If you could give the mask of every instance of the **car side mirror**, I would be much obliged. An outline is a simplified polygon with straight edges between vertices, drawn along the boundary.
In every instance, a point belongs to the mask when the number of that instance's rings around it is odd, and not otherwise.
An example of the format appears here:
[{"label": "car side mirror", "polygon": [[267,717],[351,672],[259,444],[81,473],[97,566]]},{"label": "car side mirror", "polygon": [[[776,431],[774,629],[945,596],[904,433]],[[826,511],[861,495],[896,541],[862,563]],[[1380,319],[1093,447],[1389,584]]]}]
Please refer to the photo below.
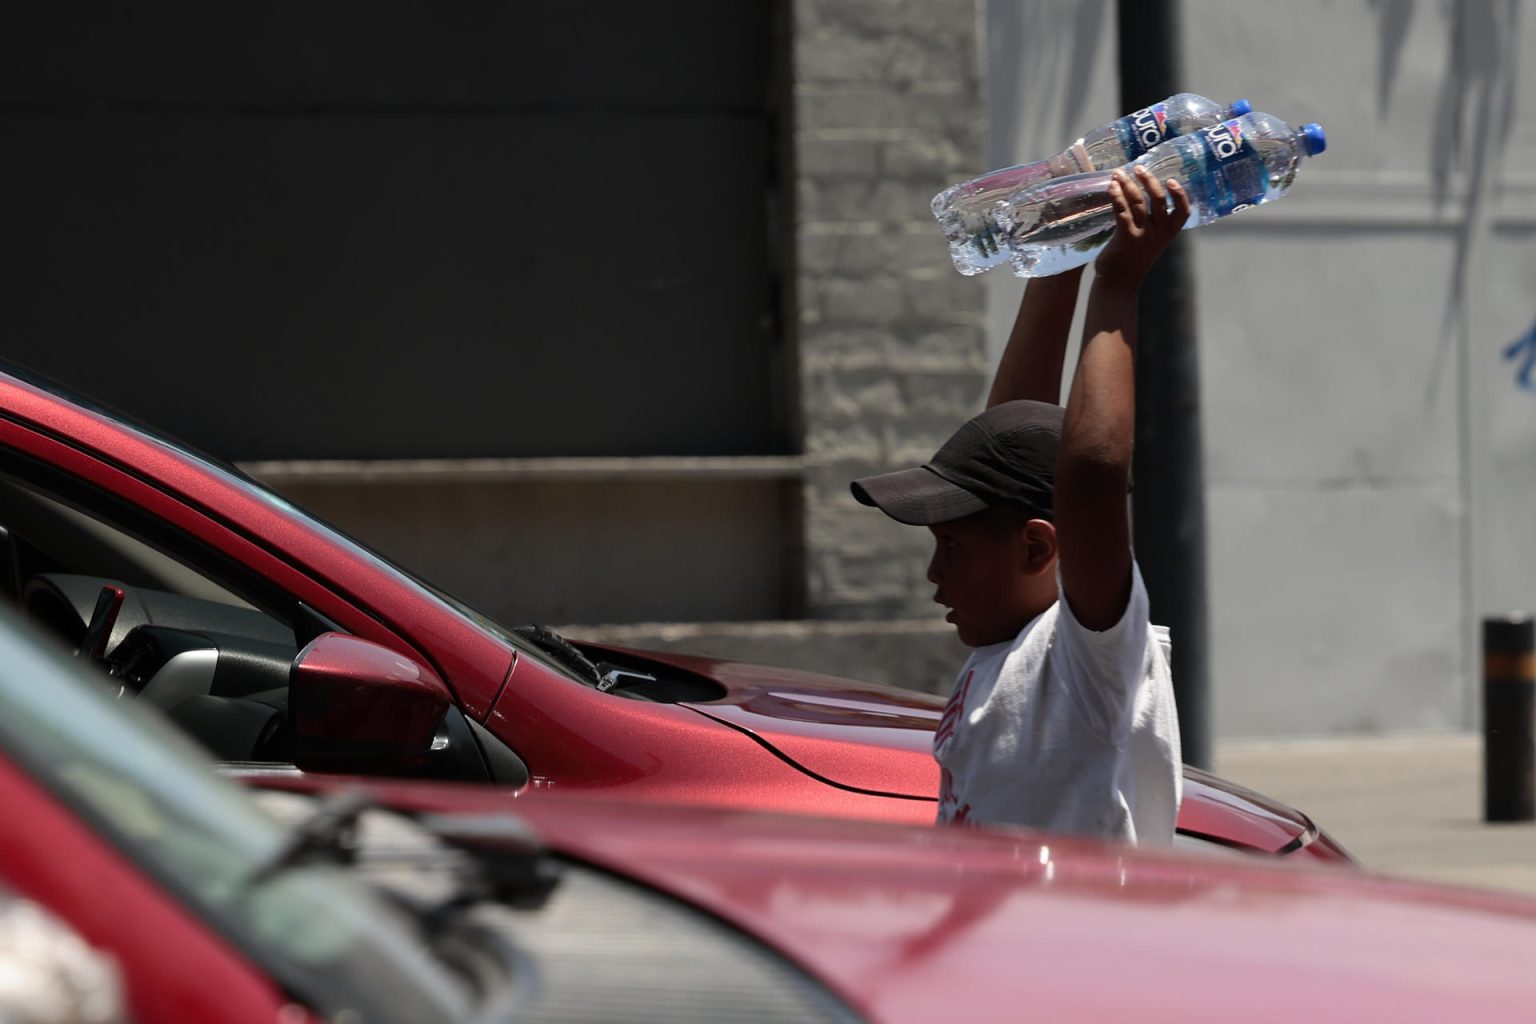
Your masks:
[{"label": "car side mirror", "polygon": [[329,631],[315,638],[299,652],[290,671],[288,705],[295,766],[307,771],[374,772],[411,771],[427,760],[439,727],[453,704],[452,694],[437,673],[414,659],[365,639]]}]

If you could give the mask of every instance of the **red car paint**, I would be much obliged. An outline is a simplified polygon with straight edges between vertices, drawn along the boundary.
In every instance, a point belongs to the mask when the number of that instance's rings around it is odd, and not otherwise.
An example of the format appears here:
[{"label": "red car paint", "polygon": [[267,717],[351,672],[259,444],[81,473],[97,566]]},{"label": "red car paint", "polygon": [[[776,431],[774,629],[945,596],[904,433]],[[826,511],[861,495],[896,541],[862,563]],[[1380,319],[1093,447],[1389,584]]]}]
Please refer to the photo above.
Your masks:
[{"label": "red car paint", "polygon": [[[854,814],[882,820],[929,824],[933,818],[932,796],[938,785],[938,769],[931,755],[931,737],[943,709],[942,698],[790,670],[654,652],[650,659],[693,671],[726,684],[730,695],[723,700],[694,706],[697,711],[757,738],[813,774],[849,791]],[[1186,768],[1184,797],[1179,820],[1180,832],[1226,846],[1331,862],[1350,861],[1347,852],[1300,813],[1266,797],[1192,768]],[[793,800],[762,803],[763,808],[792,812],[800,809]],[[863,798],[875,793],[887,798],[876,802]]]},{"label": "red car paint", "polygon": [[[327,633],[310,642],[297,656],[293,672],[308,684],[294,691],[303,695],[302,707],[297,696],[289,704],[296,732],[301,736],[308,730],[320,734],[345,728],[350,736],[382,742],[394,740],[408,749],[426,749],[451,699],[443,682],[431,670],[388,649],[343,634]],[[387,679],[390,686],[362,689],[355,681],[358,677]],[[336,707],[345,707],[349,718],[343,722],[332,721]],[[363,700],[344,699],[359,691]]]},{"label": "red car paint", "polygon": [[[476,788],[405,783],[370,787],[386,807],[473,816],[509,810],[534,829],[547,849],[649,884],[734,924],[797,962],[869,1019],[883,1022],[1056,1020],[1243,1021],[1440,1021],[1525,1019],[1536,1000],[1536,977],[1527,964],[1536,939],[1536,899],[1446,888],[1248,857],[1195,856],[1015,830],[978,831],[817,819],[526,793],[511,803]],[[252,786],[321,791],[335,782],[313,777],[247,779]]]},{"label": "red car paint", "polygon": [[[460,611],[377,556],[309,519],[286,503],[240,477],[151,434],[14,376],[0,372],[0,450],[45,464],[135,507],[309,606],[355,635],[419,658],[439,674],[464,712],[482,723],[526,762],[536,788],[603,789],[679,802],[912,822],[931,822],[938,775],[928,748],[941,701],[928,695],[784,670],[668,655],[645,655],[652,660],[702,674],[725,687],[724,699],[684,705],[630,701],[579,683]],[[1179,828],[1217,843],[1265,852],[1347,861],[1347,856],[1302,815],[1190,771]]]},{"label": "red car paint", "polygon": [[[750,811],[493,790],[486,787],[267,773],[247,773],[247,786],[320,794],[364,787],[375,806],[423,816],[418,826],[487,856],[563,858],[668,896],[798,967],[871,1024],[1013,1020],[1292,1021],[1302,997],[1307,1019],[1318,1022],[1524,1019],[1536,995],[1527,952],[1536,942],[1536,900],[1402,883],[1250,857],[1193,856],[1019,830],[975,831],[769,815]],[[0,882],[43,905],[119,967],[133,1020],[221,1024],[310,1024],[317,1016],[284,996],[259,968],[202,925],[13,762],[10,748],[0,754],[0,802],[18,823],[0,843]],[[57,750],[119,749],[90,739],[123,737],[99,726],[124,710],[97,696],[94,709],[49,722]],[[127,786],[133,831],[162,828],[171,773],[159,770],[154,794]],[[10,693],[98,685],[78,670],[74,681],[32,674],[5,677]],[[57,787],[81,776],[39,754],[54,748],[10,737]],[[513,986],[538,987],[539,960],[506,959]],[[589,952],[592,981],[615,969],[598,946]],[[193,786],[189,814],[208,809],[213,792]],[[429,953],[390,945],[394,965]],[[175,747],[180,737],[145,735],[147,743]],[[241,793],[227,789],[214,804],[239,805]],[[178,780],[203,770],[187,755]],[[25,635],[6,627],[11,645]]]},{"label": "red car paint", "polygon": [[0,847],[0,877],[11,890],[44,906],[74,929],[90,946],[113,957],[125,987],[125,1001],[135,1021],[194,1021],[218,1024],[303,1024],[316,1019],[285,996],[264,974],[181,906],[6,760],[0,758],[0,804],[11,824]]}]

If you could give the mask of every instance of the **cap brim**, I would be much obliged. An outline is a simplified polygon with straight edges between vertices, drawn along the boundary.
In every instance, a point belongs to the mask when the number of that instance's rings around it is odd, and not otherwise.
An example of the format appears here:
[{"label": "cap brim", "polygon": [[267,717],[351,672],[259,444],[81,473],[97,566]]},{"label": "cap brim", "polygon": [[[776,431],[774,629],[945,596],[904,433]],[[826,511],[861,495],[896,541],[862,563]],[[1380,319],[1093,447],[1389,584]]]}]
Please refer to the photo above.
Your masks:
[{"label": "cap brim", "polygon": [[879,509],[893,519],[904,524],[926,526],[958,519],[981,511],[988,506],[984,500],[945,479],[926,467],[918,467],[874,476],[855,481],[851,485],[852,493],[859,502]]}]

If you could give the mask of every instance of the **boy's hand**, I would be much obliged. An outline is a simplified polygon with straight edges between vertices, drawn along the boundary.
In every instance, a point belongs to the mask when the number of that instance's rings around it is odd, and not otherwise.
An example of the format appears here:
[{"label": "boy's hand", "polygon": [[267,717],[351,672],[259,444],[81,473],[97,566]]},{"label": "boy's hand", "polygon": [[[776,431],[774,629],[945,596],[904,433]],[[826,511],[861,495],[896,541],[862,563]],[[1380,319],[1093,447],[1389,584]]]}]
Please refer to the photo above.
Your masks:
[{"label": "boy's hand", "polygon": [[[1110,242],[1097,258],[1094,268],[1098,279],[1135,288],[1139,285],[1168,244],[1183,228],[1191,212],[1189,196],[1177,181],[1171,179],[1164,185],[1145,166],[1135,166],[1135,181],[1122,169],[1116,170],[1109,187],[1116,214],[1116,230]],[[1173,201],[1171,210],[1168,201],[1170,196]]]}]

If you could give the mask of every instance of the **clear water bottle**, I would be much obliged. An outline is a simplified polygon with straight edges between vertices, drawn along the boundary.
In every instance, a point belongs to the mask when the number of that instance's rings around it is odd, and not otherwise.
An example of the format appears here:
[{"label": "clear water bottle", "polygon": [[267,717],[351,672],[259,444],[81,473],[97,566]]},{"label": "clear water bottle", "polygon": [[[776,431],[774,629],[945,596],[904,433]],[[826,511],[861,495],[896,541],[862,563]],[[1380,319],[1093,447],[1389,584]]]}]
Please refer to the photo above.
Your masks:
[{"label": "clear water bottle", "polygon": [[[1133,162],[1147,168],[1161,180],[1176,179],[1183,185],[1192,203],[1186,230],[1285,195],[1293,183],[1302,158],[1323,152],[1327,143],[1322,127],[1313,122],[1294,130],[1273,115],[1254,113],[1215,124],[1189,135],[1164,142]],[[1090,262],[1110,240],[1116,224],[1109,188],[1112,169],[1047,180],[1021,190],[995,208],[998,222],[1006,237],[1014,273],[1021,277],[1046,276]]]},{"label": "clear water bottle", "polygon": [[932,199],[932,210],[944,234],[958,272],[970,277],[1007,261],[1009,254],[994,217],[995,206],[1020,189],[1047,179],[1091,171],[1117,168],[1135,159],[1163,141],[1251,112],[1251,104],[1241,99],[1226,107],[1192,93],[1181,93],[1089,132],[1060,154],[1048,159],[998,170],[944,190]]}]

